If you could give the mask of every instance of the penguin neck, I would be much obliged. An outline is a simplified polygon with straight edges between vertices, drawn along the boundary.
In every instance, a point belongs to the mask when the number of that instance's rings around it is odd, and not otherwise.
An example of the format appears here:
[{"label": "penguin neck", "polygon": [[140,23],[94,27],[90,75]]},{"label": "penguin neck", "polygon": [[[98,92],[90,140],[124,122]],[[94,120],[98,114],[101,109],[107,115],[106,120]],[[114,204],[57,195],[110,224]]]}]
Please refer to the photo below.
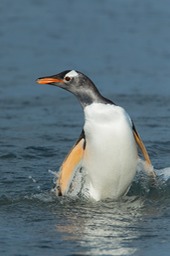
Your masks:
[{"label": "penguin neck", "polygon": [[83,108],[85,108],[85,107],[94,103],[110,104],[114,104],[113,102],[106,98],[101,95],[99,91],[95,87],[95,91],[83,91],[82,93],[82,91],[76,94],[76,96],[80,103]]}]

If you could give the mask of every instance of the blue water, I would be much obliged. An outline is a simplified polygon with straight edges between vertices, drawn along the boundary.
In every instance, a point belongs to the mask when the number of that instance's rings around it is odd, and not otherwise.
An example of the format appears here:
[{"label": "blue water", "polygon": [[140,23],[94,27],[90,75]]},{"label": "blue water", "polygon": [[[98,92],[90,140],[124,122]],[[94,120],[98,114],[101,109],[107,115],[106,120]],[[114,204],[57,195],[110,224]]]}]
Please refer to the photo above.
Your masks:
[{"label": "blue water", "polygon": [[[130,0],[84,1],[72,0],[52,1],[20,1],[1,0],[0,6],[0,112],[0,255],[6,256],[59,255],[135,255],[139,256],[148,255],[169,255],[170,247],[170,123],[170,36],[169,30],[170,20],[170,2],[166,0],[159,1],[155,0],[134,1]],[[67,69],[77,69],[88,75],[95,83],[104,95],[125,108],[133,119],[136,126],[147,148],[158,177],[157,187],[152,185],[142,172],[137,175],[127,196],[115,202],[111,200],[96,202],[87,201],[80,198],[75,199],[56,197],[53,191],[55,177],[53,173],[57,171],[65,156],[81,132],[83,121],[83,113],[76,99],[68,93],[56,88],[45,85],[36,85],[35,79],[41,76],[54,74]]]}]

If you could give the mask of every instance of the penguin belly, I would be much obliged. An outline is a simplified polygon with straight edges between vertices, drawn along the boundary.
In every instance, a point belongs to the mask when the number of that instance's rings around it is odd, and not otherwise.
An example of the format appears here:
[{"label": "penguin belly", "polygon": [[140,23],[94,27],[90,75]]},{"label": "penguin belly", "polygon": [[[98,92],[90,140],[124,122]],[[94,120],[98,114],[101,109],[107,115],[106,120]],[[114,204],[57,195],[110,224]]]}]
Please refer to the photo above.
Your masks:
[{"label": "penguin belly", "polygon": [[95,200],[99,200],[109,198],[117,199],[126,193],[136,173],[137,161],[138,157],[136,144],[132,132],[131,121],[124,109],[120,107],[107,104],[100,104],[95,103],[85,108],[85,123],[84,128],[86,139],[86,148],[83,161],[83,165],[86,171],[86,182],[88,189],[89,196]]}]

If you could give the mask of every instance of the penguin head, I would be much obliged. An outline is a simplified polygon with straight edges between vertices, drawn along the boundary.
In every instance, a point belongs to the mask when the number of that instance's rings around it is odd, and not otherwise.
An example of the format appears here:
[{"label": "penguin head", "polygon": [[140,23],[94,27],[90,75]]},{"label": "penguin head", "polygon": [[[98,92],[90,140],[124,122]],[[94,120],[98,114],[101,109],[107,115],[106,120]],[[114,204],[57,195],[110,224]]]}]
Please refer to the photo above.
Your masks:
[{"label": "penguin head", "polygon": [[58,74],[50,76],[38,78],[37,81],[37,83],[42,84],[48,84],[56,86],[64,89],[74,93],[82,83],[82,76],[83,76],[80,72],[73,70],[67,70]]},{"label": "penguin head", "polygon": [[40,84],[48,84],[62,88],[74,94],[79,100],[82,106],[85,106],[97,101],[102,98],[98,90],[94,84],[87,76],[82,73],[78,71],[72,70],[67,70],[58,74],[50,76],[38,78],[36,82]]}]

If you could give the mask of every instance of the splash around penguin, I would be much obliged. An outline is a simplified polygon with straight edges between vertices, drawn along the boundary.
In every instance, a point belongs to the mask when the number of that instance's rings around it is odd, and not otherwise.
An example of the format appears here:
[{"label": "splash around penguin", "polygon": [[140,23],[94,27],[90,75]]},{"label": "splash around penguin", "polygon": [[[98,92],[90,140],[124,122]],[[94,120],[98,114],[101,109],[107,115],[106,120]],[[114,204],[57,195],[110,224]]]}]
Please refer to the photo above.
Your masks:
[{"label": "splash around penguin", "polygon": [[[48,84],[62,88],[70,92],[76,96],[80,103],[84,111],[85,122],[80,136],[60,167],[58,179],[56,185],[56,190],[58,195],[69,195],[69,191],[73,184],[74,177],[80,172],[83,173],[84,177],[83,185],[86,189],[81,191],[86,191],[89,197],[98,200],[109,198],[116,199],[126,194],[135,176],[139,157],[138,154],[138,146],[141,151],[147,164],[145,165],[152,167],[150,159],[146,149],[131,119],[125,110],[121,107],[115,104],[110,100],[102,96],[92,81],[85,75],[79,71],[71,70],[67,70],[56,75],[38,78],[36,82],[40,84]],[[155,178],[155,173],[152,168],[148,168],[148,175]]]}]

